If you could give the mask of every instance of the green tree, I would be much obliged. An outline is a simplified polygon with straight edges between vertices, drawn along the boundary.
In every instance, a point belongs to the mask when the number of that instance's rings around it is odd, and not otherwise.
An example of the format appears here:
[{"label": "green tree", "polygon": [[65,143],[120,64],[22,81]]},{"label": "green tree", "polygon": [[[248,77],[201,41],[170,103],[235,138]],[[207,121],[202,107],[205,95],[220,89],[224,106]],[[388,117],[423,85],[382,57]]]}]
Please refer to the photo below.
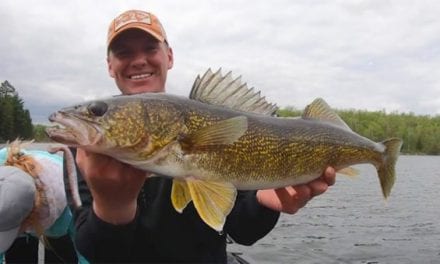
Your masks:
[{"label": "green tree", "polygon": [[6,80],[0,84],[0,98],[2,97],[9,96],[7,95],[12,96],[16,94],[15,88]]},{"label": "green tree", "polygon": [[38,124],[34,126],[33,131],[35,141],[40,142],[47,142],[51,141],[47,135],[45,131],[46,127],[46,126]]},{"label": "green tree", "polygon": [[6,141],[13,137],[14,125],[15,120],[14,119],[13,103],[10,96],[5,96],[7,97],[0,97],[0,137],[4,140],[2,141]]},{"label": "green tree", "polygon": [[[440,116],[418,116],[413,113],[401,113],[393,112],[388,114],[384,111],[376,111],[372,112],[360,110],[349,110],[335,110],[353,131],[374,141],[379,142],[387,138],[396,137],[403,139],[403,146],[401,152],[409,154],[419,154],[440,155]],[[297,116],[301,115],[301,111],[297,111],[292,106],[278,111],[279,116]]]},{"label": "green tree", "polygon": [[33,137],[33,129],[32,122],[29,111],[26,109],[24,109],[24,105],[22,99],[20,99],[17,94],[13,99],[14,105],[15,124],[14,127],[14,134],[19,136],[20,138],[27,139],[32,139]]},{"label": "green tree", "polygon": [[24,105],[23,101],[19,96],[15,88],[7,81],[3,81],[0,85],[0,139],[3,141],[11,141],[17,138],[26,139],[33,139],[33,131],[32,122],[29,111],[26,109],[24,109]]}]

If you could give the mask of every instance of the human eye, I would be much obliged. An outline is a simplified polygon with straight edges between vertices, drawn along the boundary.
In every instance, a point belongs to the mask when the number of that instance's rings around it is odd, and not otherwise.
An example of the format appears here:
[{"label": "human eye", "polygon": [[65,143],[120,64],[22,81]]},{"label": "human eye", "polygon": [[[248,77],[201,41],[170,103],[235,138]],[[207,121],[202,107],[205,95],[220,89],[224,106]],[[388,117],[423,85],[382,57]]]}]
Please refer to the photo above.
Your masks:
[{"label": "human eye", "polygon": [[113,52],[115,56],[119,58],[123,58],[131,56],[131,52],[132,53],[129,49],[123,48],[118,48],[120,49],[115,49]]},{"label": "human eye", "polygon": [[156,52],[159,48],[159,45],[156,43],[149,43],[150,44],[146,44],[144,47],[145,52],[152,53]]}]

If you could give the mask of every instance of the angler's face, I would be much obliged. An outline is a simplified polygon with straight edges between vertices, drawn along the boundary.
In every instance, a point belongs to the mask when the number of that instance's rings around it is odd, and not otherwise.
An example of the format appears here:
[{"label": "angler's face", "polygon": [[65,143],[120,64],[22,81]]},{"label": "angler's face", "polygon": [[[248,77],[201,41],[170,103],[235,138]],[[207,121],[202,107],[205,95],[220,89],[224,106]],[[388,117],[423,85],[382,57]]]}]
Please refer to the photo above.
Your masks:
[{"label": "angler's face", "polygon": [[108,69],[110,76],[114,78],[117,85],[123,94],[134,94],[146,92],[164,92],[167,75],[167,71],[173,67],[173,56],[172,49],[166,44],[157,40],[150,35],[140,30],[133,29],[122,33],[111,43],[110,50],[107,60],[108,64]]}]

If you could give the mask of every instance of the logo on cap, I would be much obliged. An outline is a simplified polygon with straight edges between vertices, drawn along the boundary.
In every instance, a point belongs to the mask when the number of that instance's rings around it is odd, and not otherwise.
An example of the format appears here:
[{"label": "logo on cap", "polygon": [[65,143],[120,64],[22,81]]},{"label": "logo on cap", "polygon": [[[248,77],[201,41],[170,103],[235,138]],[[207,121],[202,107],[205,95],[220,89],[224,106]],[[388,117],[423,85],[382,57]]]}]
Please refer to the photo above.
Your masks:
[{"label": "logo on cap", "polygon": [[124,26],[130,23],[143,23],[149,25],[151,25],[151,18],[149,13],[137,11],[133,11],[131,12],[127,12],[121,15],[117,18],[115,20],[115,29],[113,30],[117,31]]}]

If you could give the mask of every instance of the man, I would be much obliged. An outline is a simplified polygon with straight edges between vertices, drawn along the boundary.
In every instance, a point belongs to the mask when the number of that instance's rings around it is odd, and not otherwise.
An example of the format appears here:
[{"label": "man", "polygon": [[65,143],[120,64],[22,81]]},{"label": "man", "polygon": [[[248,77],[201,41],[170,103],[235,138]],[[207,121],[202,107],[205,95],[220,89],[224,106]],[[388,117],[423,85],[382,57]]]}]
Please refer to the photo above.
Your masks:
[{"label": "man", "polygon": [[[226,222],[223,233],[219,233],[207,226],[200,218],[191,203],[180,215],[171,204],[170,195],[172,180],[165,177],[147,178],[149,174],[119,162],[109,157],[78,149],[76,157],[78,166],[90,191],[83,189],[80,194],[87,199],[83,200],[83,209],[77,213],[76,226],[77,230],[76,243],[78,250],[92,262],[217,262],[222,263],[226,262],[226,233],[239,244],[251,245],[266,235],[275,225],[279,216],[279,212],[294,213],[308,202],[311,198],[324,192],[335,180],[334,170],[329,168],[324,176],[306,185],[273,190],[267,190],[239,192],[236,203]],[[173,67],[174,58],[164,30],[156,16],[143,11],[131,10],[120,15],[112,21],[108,34],[108,71],[123,94],[133,94],[145,92],[164,92],[168,70]]]}]

